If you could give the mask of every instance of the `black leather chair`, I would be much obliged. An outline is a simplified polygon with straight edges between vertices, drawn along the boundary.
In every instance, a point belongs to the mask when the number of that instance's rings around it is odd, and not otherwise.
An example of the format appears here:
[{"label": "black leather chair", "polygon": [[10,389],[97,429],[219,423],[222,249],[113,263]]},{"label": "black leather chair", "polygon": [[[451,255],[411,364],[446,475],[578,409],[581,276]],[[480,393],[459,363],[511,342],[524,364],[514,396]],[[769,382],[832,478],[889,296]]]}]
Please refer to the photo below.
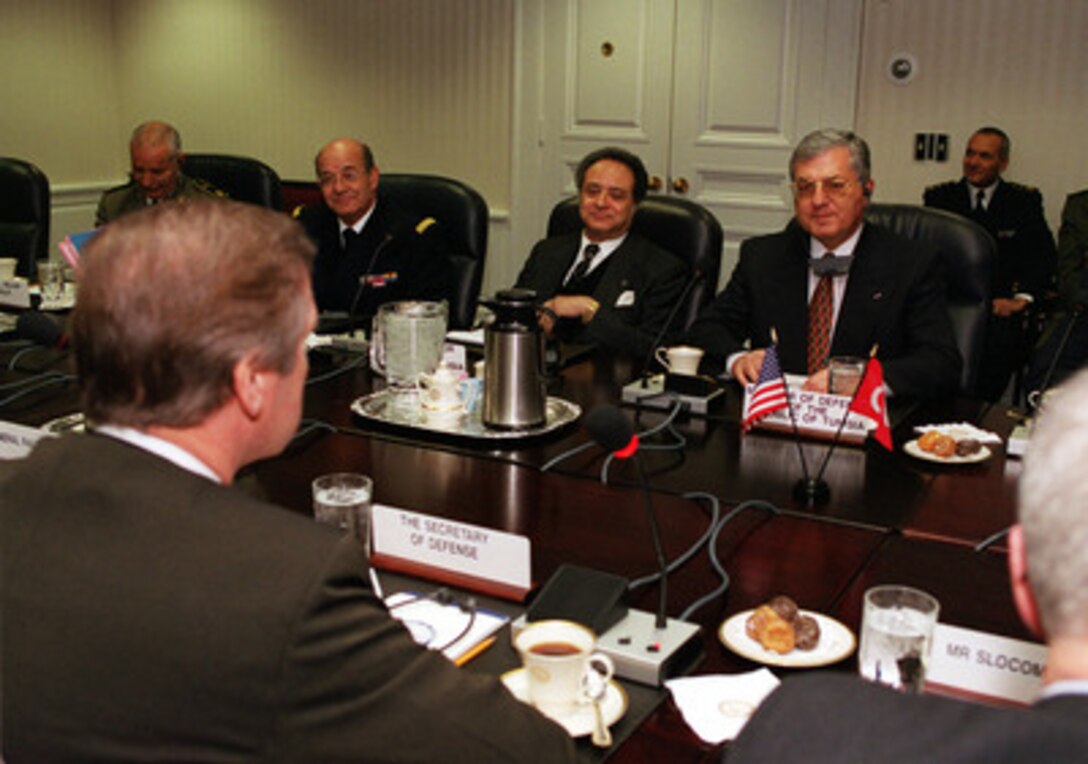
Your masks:
[{"label": "black leather chair", "polygon": [[990,283],[992,264],[996,255],[996,242],[986,230],[974,222],[954,213],[913,205],[889,204],[870,204],[865,213],[866,219],[908,238],[923,241],[935,248],[943,256],[947,286],[947,300],[958,347],[963,358],[961,391],[969,395],[974,393],[990,307]]},{"label": "black leather chair", "polygon": [[489,226],[489,208],[481,195],[469,186],[457,180],[432,175],[381,173],[379,184],[379,196],[412,216],[432,217],[440,224],[438,230],[445,239],[451,258],[455,280],[451,292],[449,307],[449,321],[451,328],[468,328],[473,324],[484,272]]},{"label": "black leather chair", "polygon": [[[632,225],[633,231],[679,257],[692,269],[697,269],[704,275],[692,288],[685,305],[679,312],[682,323],[678,328],[685,329],[689,327],[702,307],[713,298],[719,278],[723,240],[723,230],[717,219],[706,208],[683,198],[649,195],[638,205]],[[579,202],[578,197],[571,197],[560,202],[554,207],[549,217],[547,233],[548,237],[580,231],[582,226],[578,210]]]},{"label": "black leather chair", "polygon": [[20,159],[0,157],[0,257],[15,257],[18,261],[16,274],[31,279],[36,278],[36,262],[49,258],[50,202],[50,190],[48,178],[40,169],[31,163]]},{"label": "black leather chair", "polygon": [[281,182],[277,173],[261,161],[246,157],[217,154],[198,154],[186,153],[182,170],[191,177],[202,179],[223,191],[232,199],[278,210],[281,208]]}]

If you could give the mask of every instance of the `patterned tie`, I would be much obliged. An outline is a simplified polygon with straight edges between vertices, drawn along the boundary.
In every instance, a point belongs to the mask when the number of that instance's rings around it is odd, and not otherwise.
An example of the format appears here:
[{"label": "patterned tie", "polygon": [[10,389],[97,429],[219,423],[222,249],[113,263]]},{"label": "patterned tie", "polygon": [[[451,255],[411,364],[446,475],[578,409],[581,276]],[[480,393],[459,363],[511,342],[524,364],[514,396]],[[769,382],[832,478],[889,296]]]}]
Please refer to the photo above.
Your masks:
[{"label": "patterned tie", "polygon": [[575,269],[566,283],[574,283],[584,278],[588,271],[591,263],[593,259],[599,251],[599,245],[592,243],[587,245],[583,251]]},{"label": "patterned tie", "polygon": [[[820,278],[810,302],[808,318],[808,351],[807,362],[810,375],[822,369],[827,363],[830,341],[830,332],[833,315],[832,275],[825,275]],[[824,258],[833,257],[833,253],[828,252],[823,255]]]}]

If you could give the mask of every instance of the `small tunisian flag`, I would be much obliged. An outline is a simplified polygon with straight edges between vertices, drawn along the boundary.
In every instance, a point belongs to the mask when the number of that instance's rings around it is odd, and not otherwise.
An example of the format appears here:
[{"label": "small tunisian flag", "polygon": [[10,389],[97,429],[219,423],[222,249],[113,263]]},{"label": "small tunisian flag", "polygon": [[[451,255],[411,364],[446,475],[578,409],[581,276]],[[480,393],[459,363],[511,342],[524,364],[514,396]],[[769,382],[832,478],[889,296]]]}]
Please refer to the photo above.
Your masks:
[{"label": "small tunisian flag", "polygon": [[886,407],[882,365],[876,357],[871,357],[868,361],[863,379],[850,405],[849,410],[871,421],[875,426],[874,438],[888,450],[893,450],[893,445]]}]

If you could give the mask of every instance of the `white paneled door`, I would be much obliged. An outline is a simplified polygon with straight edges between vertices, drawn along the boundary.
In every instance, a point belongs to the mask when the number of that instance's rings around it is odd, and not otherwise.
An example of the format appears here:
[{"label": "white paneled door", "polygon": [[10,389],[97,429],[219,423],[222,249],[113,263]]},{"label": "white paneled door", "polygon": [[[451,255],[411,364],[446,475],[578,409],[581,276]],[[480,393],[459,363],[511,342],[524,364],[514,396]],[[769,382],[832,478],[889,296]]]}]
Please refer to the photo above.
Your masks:
[{"label": "white paneled door", "polygon": [[[861,0],[540,0],[541,4],[523,15],[523,22],[539,23],[539,95],[535,117],[538,139],[521,152],[523,168],[529,177],[537,167],[537,203],[546,209],[574,190],[571,171],[583,154],[601,145],[621,145],[641,155],[660,192],[685,196],[711,209],[723,224],[726,234],[722,279],[731,271],[741,239],[780,228],[792,214],[787,182],[787,161],[792,147],[807,131],[824,126],[852,127],[857,77]],[[533,72],[528,61],[522,78]]]}]

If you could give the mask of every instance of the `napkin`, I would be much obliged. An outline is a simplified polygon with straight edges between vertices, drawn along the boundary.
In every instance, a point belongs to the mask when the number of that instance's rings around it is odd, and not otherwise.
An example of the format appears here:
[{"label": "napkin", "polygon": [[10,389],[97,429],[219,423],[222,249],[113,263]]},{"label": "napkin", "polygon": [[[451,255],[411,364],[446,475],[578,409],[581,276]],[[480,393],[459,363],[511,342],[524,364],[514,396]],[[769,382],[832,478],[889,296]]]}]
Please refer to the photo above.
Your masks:
[{"label": "napkin", "polygon": [[1000,444],[1003,440],[995,433],[981,429],[967,422],[954,423],[934,424],[915,426],[914,431],[919,434],[923,434],[928,431],[934,430],[959,440],[967,438],[972,438],[984,444]]},{"label": "napkin", "polygon": [[739,734],[747,720],[760,704],[781,682],[766,667],[748,673],[729,675],[711,675],[668,680],[666,684],[687,723],[698,736],[706,742],[714,744],[733,739]]}]

